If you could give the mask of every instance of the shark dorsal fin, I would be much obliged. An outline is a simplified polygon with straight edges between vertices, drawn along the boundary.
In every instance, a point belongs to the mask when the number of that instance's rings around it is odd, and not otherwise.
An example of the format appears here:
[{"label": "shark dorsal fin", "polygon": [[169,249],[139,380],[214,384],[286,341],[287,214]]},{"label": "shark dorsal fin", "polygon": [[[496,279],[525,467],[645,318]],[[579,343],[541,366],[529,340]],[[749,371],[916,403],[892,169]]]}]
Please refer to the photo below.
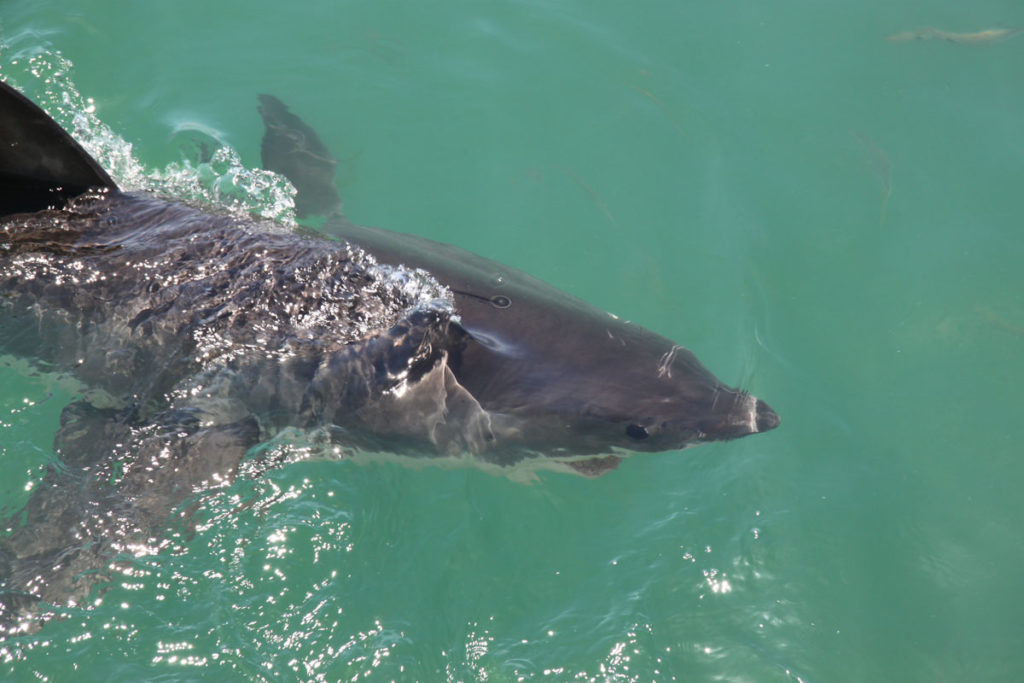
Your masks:
[{"label": "shark dorsal fin", "polygon": [[85,150],[47,114],[30,100],[7,84],[0,81],[0,216],[23,212],[31,212],[62,205],[65,201],[90,189],[100,188],[117,189],[113,180]]}]

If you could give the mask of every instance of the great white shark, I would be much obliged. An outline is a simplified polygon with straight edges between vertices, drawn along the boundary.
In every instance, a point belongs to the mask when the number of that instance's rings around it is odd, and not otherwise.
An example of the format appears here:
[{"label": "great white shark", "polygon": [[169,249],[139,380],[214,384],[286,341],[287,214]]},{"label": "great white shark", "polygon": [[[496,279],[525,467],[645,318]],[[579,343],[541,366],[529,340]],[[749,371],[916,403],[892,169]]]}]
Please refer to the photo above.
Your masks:
[{"label": "great white shark", "polygon": [[532,465],[595,477],[612,469],[629,453],[665,451],[767,431],[780,423],[767,403],[721,382],[683,346],[604,312],[508,266],[424,238],[354,225],[343,217],[333,179],[333,159],[313,132],[274,97],[262,96],[264,165],[287,175],[298,188],[298,212],[328,214],[325,237],[298,233],[229,213],[121,191],[105,170],[46,113],[8,84],[0,84],[0,356],[21,359],[39,370],[75,378],[82,395],[64,409],[53,447],[60,457],[0,537],[0,636],[35,628],[49,613],[42,606],[79,604],[122,556],[157,551],[171,518],[197,502],[201,493],[232,483],[247,452],[285,430],[307,430],[350,450],[422,458],[446,456],[504,471]]}]

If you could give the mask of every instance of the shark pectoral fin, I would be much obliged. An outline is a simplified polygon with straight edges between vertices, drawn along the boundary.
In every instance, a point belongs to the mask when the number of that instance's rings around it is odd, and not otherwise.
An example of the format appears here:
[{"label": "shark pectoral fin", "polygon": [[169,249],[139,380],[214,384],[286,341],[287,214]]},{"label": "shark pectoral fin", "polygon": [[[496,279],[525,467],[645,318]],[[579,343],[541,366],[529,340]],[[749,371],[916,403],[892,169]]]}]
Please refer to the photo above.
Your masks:
[{"label": "shark pectoral fin", "polygon": [[[76,604],[88,595],[90,587],[99,580],[99,572],[106,564],[96,552],[99,544],[91,524],[96,502],[109,494],[110,487],[78,467],[71,468],[55,463],[50,466],[42,481],[36,485],[25,507],[3,523],[9,534],[0,540],[0,641],[6,635],[33,632],[53,615],[36,603]],[[83,571],[93,576],[86,582],[78,580]]]},{"label": "shark pectoral fin", "polygon": [[[248,417],[226,425],[203,426],[201,411],[176,410],[163,413],[156,424],[138,426],[123,419],[124,411],[110,412],[104,425],[103,411],[78,403],[70,405],[57,444],[74,459],[75,466],[53,467],[29,499],[26,507],[6,523],[12,533],[0,541],[0,635],[34,629],[49,617],[36,604],[75,605],[88,598],[95,586],[107,580],[107,571],[119,554],[145,555],[154,552],[176,509],[198,493],[231,484],[248,449],[258,442],[259,430],[254,418]],[[90,438],[105,439],[89,448],[85,447]],[[195,506],[191,506],[182,513],[186,518]]]},{"label": "shark pectoral fin", "polygon": [[236,477],[238,468],[246,453],[260,439],[257,421],[250,416],[230,424],[202,427],[197,416],[187,414],[178,422],[163,422],[157,429],[157,433],[140,442],[134,450],[134,460],[126,470],[118,488],[120,503],[134,519],[137,526],[159,531],[174,508],[195,494],[229,485]]},{"label": "shark pectoral fin", "polygon": [[63,464],[70,468],[79,468],[88,467],[97,461],[110,455],[110,445],[124,441],[130,434],[132,420],[135,412],[134,406],[123,409],[99,407],[87,400],[83,399],[71,402],[63,409],[60,419],[60,426],[54,438],[54,451],[58,453]]},{"label": "shark pectoral fin", "polygon": [[490,416],[464,387],[459,384],[448,363],[447,355],[443,354],[417,382],[398,391],[387,392],[377,399],[364,405],[356,414],[368,429],[376,434],[409,439],[410,443],[417,441],[433,444],[439,454],[456,456],[462,453],[479,454],[485,452],[495,439]]},{"label": "shark pectoral fin", "polygon": [[[110,485],[110,472],[114,463],[120,459],[118,444],[128,445],[131,438],[130,410],[100,409],[85,399],[69,403],[61,413],[60,426],[54,438],[54,450],[60,458],[49,464],[42,480],[34,488],[25,507],[8,520],[11,533],[0,541],[0,552],[5,552],[16,561],[50,557],[90,542],[82,534],[82,524],[92,503],[103,499],[114,490]],[[6,574],[0,573],[0,582]]]}]

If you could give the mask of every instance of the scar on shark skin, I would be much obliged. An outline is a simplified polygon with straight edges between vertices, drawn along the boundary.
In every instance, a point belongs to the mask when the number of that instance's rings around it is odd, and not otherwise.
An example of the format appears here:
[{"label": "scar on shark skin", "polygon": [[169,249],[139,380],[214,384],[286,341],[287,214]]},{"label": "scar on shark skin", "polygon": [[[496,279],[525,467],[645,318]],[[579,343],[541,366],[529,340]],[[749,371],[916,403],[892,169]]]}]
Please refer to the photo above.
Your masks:
[{"label": "scar on shark skin", "polygon": [[974,32],[952,32],[930,27],[924,27],[920,29],[899,32],[886,36],[886,40],[890,42],[909,42],[917,40],[942,40],[963,45],[985,45],[1003,41],[1024,32],[1024,27],[988,29]]}]

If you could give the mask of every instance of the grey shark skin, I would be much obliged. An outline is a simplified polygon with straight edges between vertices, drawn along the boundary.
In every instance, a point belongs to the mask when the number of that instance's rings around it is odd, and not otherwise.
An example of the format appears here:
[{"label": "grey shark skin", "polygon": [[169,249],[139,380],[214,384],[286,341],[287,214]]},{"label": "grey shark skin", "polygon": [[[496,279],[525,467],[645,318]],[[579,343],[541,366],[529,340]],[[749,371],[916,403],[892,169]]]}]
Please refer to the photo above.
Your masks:
[{"label": "grey shark skin", "polygon": [[[277,98],[264,94],[259,97],[266,131],[262,144],[263,166],[288,177],[297,189],[296,201],[329,219],[320,229],[367,250],[380,262],[424,269],[452,291],[462,328],[469,333],[465,344],[448,359],[458,381],[491,416],[493,422],[508,416],[530,423],[516,438],[531,450],[551,454],[601,454],[613,446],[632,451],[662,452],[706,441],[723,440],[771,429],[778,425],[778,416],[764,403],[741,391],[725,387],[686,349],[637,326],[619,320],[524,273],[454,247],[411,235],[355,225],[344,218],[334,180],[336,162],[318,136]],[[593,461],[587,471],[595,472]]]},{"label": "grey shark skin", "polygon": [[[690,352],[673,342],[611,316],[512,268],[421,238],[353,225],[337,213],[326,226],[340,241],[296,235],[271,226],[120,191],[106,173],[43,111],[6,84],[0,84],[0,355],[24,358],[41,370],[72,376],[83,384],[83,397],[65,408],[54,444],[60,458],[0,539],[0,636],[32,629],[46,616],[39,606],[79,604],[124,555],[158,552],[163,534],[204,492],[231,483],[249,449],[285,429],[314,430],[351,449],[422,457],[453,456],[501,469],[527,462],[595,477],[613,468],[628,452],[669,450],[766,431],[780,422],[767,404],[719,382]],[[269,98],[261,111],[279,125],[270,158],[300,158],[311,149],[322,164],[292,173],[305,188],[334,167],[314,132]],[[312,206],[335,208],[329,191]]]}]

